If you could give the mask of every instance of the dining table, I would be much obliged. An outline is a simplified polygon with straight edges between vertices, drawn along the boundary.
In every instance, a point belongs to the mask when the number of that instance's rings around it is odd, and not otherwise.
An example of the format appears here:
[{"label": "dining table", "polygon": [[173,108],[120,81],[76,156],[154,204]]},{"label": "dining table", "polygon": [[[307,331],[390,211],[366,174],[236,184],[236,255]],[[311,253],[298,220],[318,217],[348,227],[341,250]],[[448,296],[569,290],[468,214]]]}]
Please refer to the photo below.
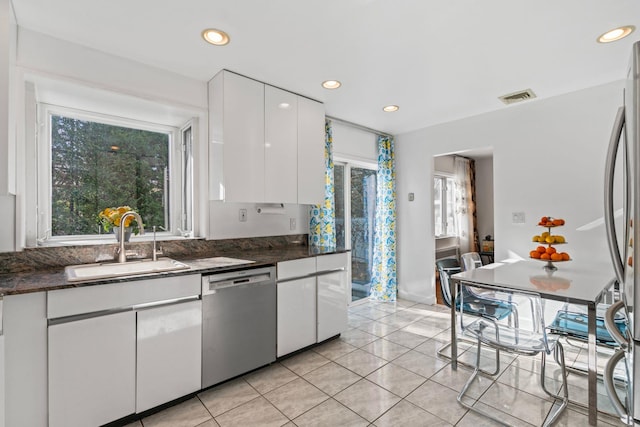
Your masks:
[{"label": "dining table", "polygon": [[551,263],[538,260],[512,259],[498,262],[452,275],[450,281],[451,297],[451,366],[455,371],[457,367],[456,297],[460,285],[467,285],[490,290],[503,290],[520,291],[537,293],[543,300],[554,300],[584,306],[587,310],[588,335],[587,339],[588,357],[587,367],[588,385],[588,416],[590,425],[597,425],[597,379],[596,306],[603,301],[608,294],[614,282],[613,277],[614,273],[612,268],[594,263],[580,262],[563,262]]}]

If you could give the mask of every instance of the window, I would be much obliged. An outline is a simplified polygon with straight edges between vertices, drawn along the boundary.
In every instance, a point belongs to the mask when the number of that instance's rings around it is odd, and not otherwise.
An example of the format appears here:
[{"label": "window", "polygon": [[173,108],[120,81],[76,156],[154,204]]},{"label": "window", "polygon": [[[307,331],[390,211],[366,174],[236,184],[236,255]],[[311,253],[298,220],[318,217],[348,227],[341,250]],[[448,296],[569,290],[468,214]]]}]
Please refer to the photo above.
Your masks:
[{"label": "window", "polygon": [[453,178],[445,176],[437,175],[434,178],[434,223],[435,237],[441,237],[454,236],[458,233],[456,231],[455,214],[455,198],[454,194],[455,184]]},{"label": "window", "polygon": [[192,228],[192,168],[191,125],[186,126],[182,129],[42,104],[41,117],[45,117],[43,138],[39,139],[40,163],[49,167],[39,169],[39,212],[38,235],[41,243],[47,240],[91,239],[99,239],[105,232],[97,223],[97,214],[105,208],[127,205],[139,212],[145,224],[145,230],[150,231],[153,226],[167,234],[190,235]]}]

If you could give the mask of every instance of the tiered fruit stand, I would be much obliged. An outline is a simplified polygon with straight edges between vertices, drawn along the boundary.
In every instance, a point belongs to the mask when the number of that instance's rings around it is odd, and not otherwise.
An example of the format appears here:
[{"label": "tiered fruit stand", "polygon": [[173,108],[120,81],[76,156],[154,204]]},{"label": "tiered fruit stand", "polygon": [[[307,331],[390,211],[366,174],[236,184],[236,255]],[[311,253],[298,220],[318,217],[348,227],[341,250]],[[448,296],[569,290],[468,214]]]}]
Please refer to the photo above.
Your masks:
[{"label": "tiered fruit stand", "polygon": [[[562,245],[567,243],[563,236],[555,236],[551,234],[551,229],[558,227],[562,227],[564,224],[564,220],[558,218],[546,217],[542,217],[538,225],[547,229],[547,233],[543,233],[539,236],[534,236],[533,241],[536,241],[541,244],[534,250],[530,252],[530,258],[535,260],[542,261],[546,263],[543,268],[547,271],[556,271],[557,269],[554,263],[570,261],[569,255],[565,252],[560,253],[555,249],[554,245]],[[546,249],[543,245],[546,245]]]}]

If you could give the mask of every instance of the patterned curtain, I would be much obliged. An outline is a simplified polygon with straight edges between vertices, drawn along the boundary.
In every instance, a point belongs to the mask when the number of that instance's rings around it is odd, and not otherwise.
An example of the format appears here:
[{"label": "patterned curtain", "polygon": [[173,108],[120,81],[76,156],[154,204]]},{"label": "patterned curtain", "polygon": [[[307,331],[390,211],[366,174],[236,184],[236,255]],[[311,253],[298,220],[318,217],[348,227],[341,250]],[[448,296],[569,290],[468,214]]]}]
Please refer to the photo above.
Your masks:
[{"label": "patterned curtain", "polygon": [[397,290],[396,249],[396,192],[394,142],[392,138],[385,136],[378,136],[378,157],[377,190],[374,238],[374,247],[372,279],[370,299],[380,301],[395,301]]},{"label": "patterned curtain", "polygon": [[334,175],[333,150],[332,147],[332,132],[331,123],[328,119],[325,123],[325,203],[321,205],[312,205],[310,211],[310,222],[309,245],[314,246],[331,248],[335,248],[336,244],[335,214]]},{"label": "patterned curtain", "polygon": [[455,181],[455,207],[460,249],[461,253],[472,252],[477,251],[476,209],[475,204],[475,165],[473,160],[458,156],[454,157]]}]

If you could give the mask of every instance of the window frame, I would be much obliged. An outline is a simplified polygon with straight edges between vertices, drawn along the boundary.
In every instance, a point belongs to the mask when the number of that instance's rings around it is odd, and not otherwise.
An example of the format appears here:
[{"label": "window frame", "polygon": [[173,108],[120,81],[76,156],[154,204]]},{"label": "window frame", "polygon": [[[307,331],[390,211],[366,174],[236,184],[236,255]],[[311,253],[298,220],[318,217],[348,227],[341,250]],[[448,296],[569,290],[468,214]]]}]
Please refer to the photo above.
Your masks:
[{"label": "window frame", "polygon": [[[104,124],[168,134],[169,140],[168,168],[169,172],[168,199],[168,230],[157,230],[157,237],[166,240],[175,236],[190,237],[194,234],[192,226],[190,231],[185,229],[183,219],[189,217],[193,226],[193,209],[192,205],[189,212],[184,212],[183,184],[185,180],[185,174],[189,173],[191,201],[193,203],[193,134],[196,126],[193,119],[181,127],[154,123],[97,112],[66,107],[38,101],[36,109],[37,130],[36,141],[37,207],[36,242],[38,246],[57,246],[67,244],[90,244],[113,243],[113,238],[108,234],[51,236],[52,226],[52,171],[51,120],[52,116],[61,116]],[[191,150],[184,148],[184,132],[191,129]],[[190,156],[191,168],[186,167],[184,156]]]},{"label": "window frame", "polygon": [[[444,183],[440,186],[443,190],[441,194],[441,213],[442,223],[440,224],[441,228],[446,233],[439,235],[435,234],[436,226],[435,203],[435,193],[433,197],[434,202],[433,209],[434,218],[433,219],[433,232],[436,239],[444,239],[458,236],[458,230],[455,212],[455,178],[452,174],[448,174],[439,172],[434,174],[433,179],[432,188],[435,188],[435,183],[437,179]],[[447,218],[449,213],[447,209],[448,201],[447,193],[450,193],[454,203],[452,215],[453,219],[453,234],[446,234],[447,226]],[[449,180],[451,184],[451,190],[447,184]]]}]

